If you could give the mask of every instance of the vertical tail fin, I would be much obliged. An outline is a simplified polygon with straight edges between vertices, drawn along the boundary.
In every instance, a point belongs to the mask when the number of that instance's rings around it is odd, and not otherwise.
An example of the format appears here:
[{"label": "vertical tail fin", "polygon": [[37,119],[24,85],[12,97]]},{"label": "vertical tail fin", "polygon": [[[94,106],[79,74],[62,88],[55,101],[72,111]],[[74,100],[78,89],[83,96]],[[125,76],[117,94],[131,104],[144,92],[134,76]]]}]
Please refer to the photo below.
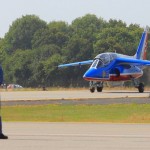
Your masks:
[{"label": "vertical tail fin", "polygon": [[142,36],[139,44],[136,52],[135,57],[137,59],[141,59],[145,60],[146,59],[146,55],[148,44],[148,36],[149,28],[147,25],[143,33],[142,32]]}]

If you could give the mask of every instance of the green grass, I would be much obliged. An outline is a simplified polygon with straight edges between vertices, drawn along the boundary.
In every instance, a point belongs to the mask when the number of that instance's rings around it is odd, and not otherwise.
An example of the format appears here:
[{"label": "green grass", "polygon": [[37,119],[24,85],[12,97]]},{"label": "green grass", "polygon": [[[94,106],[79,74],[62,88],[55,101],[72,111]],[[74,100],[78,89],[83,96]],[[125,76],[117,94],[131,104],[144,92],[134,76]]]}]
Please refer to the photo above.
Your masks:
[{"label": "green grass", "polygon": [[30,106],[8,106],[2,107],[2,116],[4,121],[20,121],[51,122],[102,122],[123,123],[150,123],[150,104],[115,104],[113,105],[50,105]]}]

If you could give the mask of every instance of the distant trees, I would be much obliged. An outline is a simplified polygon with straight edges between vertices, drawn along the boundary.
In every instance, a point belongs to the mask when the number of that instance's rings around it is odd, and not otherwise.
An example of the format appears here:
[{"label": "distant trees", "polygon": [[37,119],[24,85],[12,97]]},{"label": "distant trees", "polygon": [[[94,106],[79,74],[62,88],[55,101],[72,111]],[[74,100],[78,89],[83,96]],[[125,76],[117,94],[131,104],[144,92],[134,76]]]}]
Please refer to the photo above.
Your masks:
[{"label": "distant trees", "polygon": [[[69,26],[66,22],[60,21],[55,21],[48,23],[42,20],[38,17],[34,15],[27,15],[15,20],[10,27],[4,38],[0,38],[0,61],[3,67],[5,79],[5,83],[17,83],[27,87],[48,86],[86,86],[89,84],[82,79],[82,75],[89,66],[84,66],[80,68],[76,67],[67,68],[63,69],[57,69],[58,64],[91,59],[96,55],[103,52],[114,52],[126,54],[130,55],[134,55],[143,30],[142,28],[135,24],[131,24],[128,26],[120,20],[115,20],[111,19],[107,22],[101,18],[98,18],[94,15],[88,14],[84,16],[76,19]],[[149,77],[145,74],[144,79],[146,79]],[[148,58],[150,58],[150,54],[148,54]]]},{"label": "distant trees", "polygon": [[34,36],[35,32],[44,28],[46,28],[47,25],[46,22],[40,19],[39,18],[39,17],[32,15],[28,15],[26,16],[22,16],[24,17],[20,18],[13,22],[9,29],[9,30],[4,39],[5,41],[6,46],[7,44],[6,52],[10,54],[14,52],[15,52],[16,49],[23,49],[21,50],[31,49],[32,47],[31,43]]}]

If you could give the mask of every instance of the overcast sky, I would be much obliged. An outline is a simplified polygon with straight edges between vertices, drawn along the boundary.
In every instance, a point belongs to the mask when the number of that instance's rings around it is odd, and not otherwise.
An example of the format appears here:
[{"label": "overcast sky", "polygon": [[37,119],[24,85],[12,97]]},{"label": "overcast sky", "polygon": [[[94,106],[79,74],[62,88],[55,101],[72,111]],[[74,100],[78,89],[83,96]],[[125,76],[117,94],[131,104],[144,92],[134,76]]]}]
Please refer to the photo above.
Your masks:
[{"label": "overcast sky", "polygon": [[8,32],[9,27],[12,23],[14,21],[18,18],[22,17],[22,15],[33,14],[38,16],[43,20],[49,23],[51,21],[60,21],[60,20],[68,22],[69,24],[75,19],[89,13],[91,14],[95,14],[98,18],[102,16],[103,19],[108,21],[110,18],[119,20],[119,19],[127,23],[127,24],[134,23],[138,24],[142,27],[147,26],[145,25],[150,25],[150,0],[0,0],[0,33],[0,37],[4,37],[5,33]]}]

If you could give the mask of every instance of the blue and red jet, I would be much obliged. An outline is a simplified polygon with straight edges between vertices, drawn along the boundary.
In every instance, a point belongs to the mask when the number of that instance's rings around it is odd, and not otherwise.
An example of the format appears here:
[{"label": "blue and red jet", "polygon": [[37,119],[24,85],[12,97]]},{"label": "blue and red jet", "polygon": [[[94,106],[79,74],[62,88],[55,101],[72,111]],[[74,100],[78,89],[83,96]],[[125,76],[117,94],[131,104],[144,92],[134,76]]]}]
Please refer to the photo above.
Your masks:
[{"label": "blue and red jet", "polygon": [[141,93],[145,92],[144,91],[144,85],[143,83],[139,83],[136,79],[142,76],[143,74],[143,70],[145,67],[150,65],[150,61],[149,60],[145,60],[146,58],[146,53],[148,45],[148,35],[149,29],[150,28],[146,27],[143,33],[140,41],[135,55],[133,56],[124,55],[116,53],[109,52],[100,54],[95,57],[94,60],[90,60],[72,63],[64,64],[59,65],[58,68],[73,66],[90,65],[91,65],[89,69],[87,70],[83,76],[84,79],[90,82],[90,92],[94,92],[96,88],[98,92],[102,92],[103,88],[103,82],[106,81],[125,81],[132,80],[134,84],[134,85],[138,90]]}]

